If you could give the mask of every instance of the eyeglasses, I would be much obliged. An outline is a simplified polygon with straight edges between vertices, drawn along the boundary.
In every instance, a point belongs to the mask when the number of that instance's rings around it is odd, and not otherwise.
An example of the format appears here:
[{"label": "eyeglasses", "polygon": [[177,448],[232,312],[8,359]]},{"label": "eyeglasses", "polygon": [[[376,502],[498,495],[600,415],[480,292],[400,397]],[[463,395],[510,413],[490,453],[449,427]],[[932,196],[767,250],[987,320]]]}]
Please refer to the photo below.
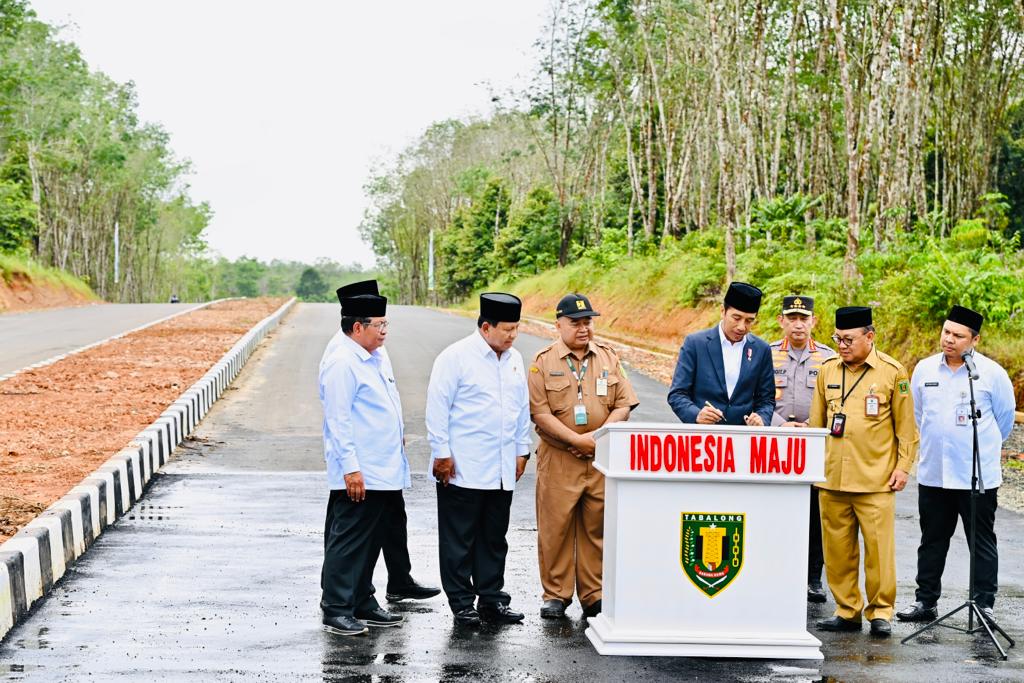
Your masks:
[{"label": "eyeglasses", "polygon": [[832,335],[831,340],[838,346],[842,346],[849,347],[853,345],[857,340],[861,338],[866,335],[862,335],[855,337],[840,337],[837,335]]},{"label": "eyeglasses", "polygon": [[387,329],[389,325],[389,321],[384,320],[374,323],[370,323],[363,325],[366,327],[375,327],[379,328],[379,330],[383,332]]}]

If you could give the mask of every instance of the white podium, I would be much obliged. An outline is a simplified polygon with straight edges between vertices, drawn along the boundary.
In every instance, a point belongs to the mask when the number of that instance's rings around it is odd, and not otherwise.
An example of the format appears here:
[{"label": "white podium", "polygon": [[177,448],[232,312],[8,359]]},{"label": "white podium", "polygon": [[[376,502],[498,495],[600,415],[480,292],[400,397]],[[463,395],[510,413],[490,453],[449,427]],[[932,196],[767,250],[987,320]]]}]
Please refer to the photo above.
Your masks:
[{"label": "white podium", "polygon": [[811,483],[824,480],[825,429],[757,428],[679,424],[614,423],[597,431],[596,467],[606,475],[603,569],[603,612],[590,620],[586,634],[600,655],[691,656],[822,660],[821,642],[806,631],[806,603],[809,501]]}]

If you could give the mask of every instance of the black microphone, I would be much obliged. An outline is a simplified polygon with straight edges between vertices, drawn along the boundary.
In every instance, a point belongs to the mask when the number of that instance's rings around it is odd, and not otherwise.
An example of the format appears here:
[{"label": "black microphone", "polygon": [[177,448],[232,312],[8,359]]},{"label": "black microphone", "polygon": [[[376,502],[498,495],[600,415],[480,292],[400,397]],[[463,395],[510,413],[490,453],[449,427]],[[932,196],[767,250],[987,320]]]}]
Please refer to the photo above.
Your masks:
[{"label": "black microphone", "polygon": [[973,359],[973,349],[963,353],[961,357],[965,364],[969,373],[970,379],[975,380],[979,380],[979,375]]}]

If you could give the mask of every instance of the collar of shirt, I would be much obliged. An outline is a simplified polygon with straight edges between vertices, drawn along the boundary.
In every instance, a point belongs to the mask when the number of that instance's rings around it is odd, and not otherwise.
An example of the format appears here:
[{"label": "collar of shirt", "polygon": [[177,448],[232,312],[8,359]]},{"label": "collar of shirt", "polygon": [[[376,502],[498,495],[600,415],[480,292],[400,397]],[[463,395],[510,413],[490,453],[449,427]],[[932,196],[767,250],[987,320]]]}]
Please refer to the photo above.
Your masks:
[{"label": "collar of shirt", "polygon": [[718,326],[718,331],[721,344],[724,347],[733,348],[745,344],[747,340],[747,335],[744,335],[739,341],[734,343],[727,338],[720,323]]},{"label": "collar of shirt", "polygon": [[[559,358],[563,360],[567,356],[573,353],[565,343],[559,338],[555,344],[555,350]],[[595,353],[592,342],[588,342],[587,348],[583,356],[584,359],[590,354]]]},{"label": "collar of shirt", "polygon": [[376,349],[372,354],[355,341],[349,335],[344,335],[342,343],[362,361],[373,359],[379,362],[381,356]]},{"label": "collar of shirt", "polygon": [[500,361],[504,360],[509,356],[509,352],[503,352],[500,358],[498,356],[496,352],[492,349],[483,335],[479,328],[474,334],[474,346],[480,355],[486,357],[489,355]]},{"label": "collar of shirt", "polygon": [[848,372],[857,373],[861,372],[861,370],[867,367],[873,368],[877,368],[881,362],[880,358],[878,356],[876,348],[873,345],[872,348],[864,362],[856,369],[852,368],[844,362],[843,364],[846,368]]}]

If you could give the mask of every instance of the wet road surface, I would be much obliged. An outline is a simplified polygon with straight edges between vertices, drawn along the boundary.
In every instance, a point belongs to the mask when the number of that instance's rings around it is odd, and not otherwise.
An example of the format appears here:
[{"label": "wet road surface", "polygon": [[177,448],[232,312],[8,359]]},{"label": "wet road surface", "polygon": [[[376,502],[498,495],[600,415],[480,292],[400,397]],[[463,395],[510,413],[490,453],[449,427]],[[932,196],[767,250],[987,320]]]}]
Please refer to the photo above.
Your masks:
[{"label": "wet road surface", "polygon": [[53,357],[176,313],[194,308],[197,304],[101,304],[95,305],[0,315],[0,375],[15,371],[27,366]]},{"label": "wet road surface", "polygon": [[[324,345],[337,326],[336,306],[301,305],[252,359],[235,384],[209,414],[193,439],[157,477],[141,503],[126,517],[107,530],[33,614],[0,644],[0,680],[242,680],[411,681],[835,680],[909,681],[1024,680],[1024,666],[1016,649],[1004,664],[982,637],[942,632],[905,647],[898,640],[913,629],[896,623],[892,640],[874,641],[865,634],[817,634],[824,642],[825,662],[600,657],[587,642],[578,603],[569,608],[570,619],[553,623],[540,619],[532,471],[521,482],[514,499],[506,582],[514,606],[528,614],[524,624],[465,632],[454,629],[444,597],[394,607],[408,618],[400,628],[370,630],[368,637],[344,638],[322,632],[318,607],[325,488],[315,370]],[[422,406],[431,362],[441,347],[472,330],[472,320],[418,309],[392,307],[389,346],[403,396],[411,459],[417,475],[406,499],[414,577],[438,585],[435,493],[423,473],[427,452]],[[1001,555],[1001,588],[996,609],[1004,627],[1016,638],[1023,630],[1024,519],[1001,509],[997,523]],[[912,599],[917,537],[916,492],[911,488],[897,499],[899,606]],[[635,418],[654,422],[671,419],[662,385],[632,373],[641,402]],[[951,609],[962,599],[966,576],[966,551],[961,534],[954,541],[944,583],[948,594],[939,607]],[[517,344],[525,357],[543,345],[542,340],[522,337]],[[808,607],[808,621],[830,615],[832,604]],[[386,580],[382,561],[374,583],[382,589]]]}]

